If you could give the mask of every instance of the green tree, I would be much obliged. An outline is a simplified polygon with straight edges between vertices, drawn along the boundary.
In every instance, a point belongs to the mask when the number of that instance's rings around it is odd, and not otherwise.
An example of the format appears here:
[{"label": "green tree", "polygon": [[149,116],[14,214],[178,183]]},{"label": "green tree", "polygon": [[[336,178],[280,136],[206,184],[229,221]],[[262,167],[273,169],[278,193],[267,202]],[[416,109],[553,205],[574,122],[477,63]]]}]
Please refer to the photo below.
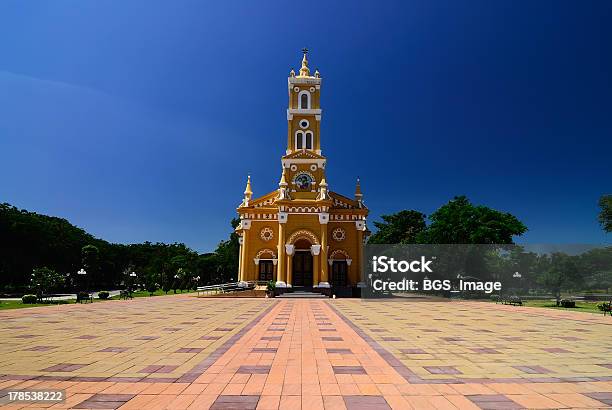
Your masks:
[{"label": "green tree", "polygon": [[513,236],[519,236],[527,231],[526,226],[514,216],[508,213],[502,212],[483,206],[475,206],[464,196],[459,196],[450,201],[431,214],[429,218],[431,223],[425,230],[417,235],[417,242],[422,243],[449,244],[513,244]]},{"label": "green tree", "polygon": [[601,225],[605,232],[612,232],[612,194],[608,194],[606,195],[602,195],[599,201],[599,205],[601,209],[599,214],[598,219]]},{"label": "green tree", "polygon": [[95,246],[90,244],[85,246],[81,250],[81,258],[82,264],[84,268],[87,272],[87,279],[90,279],[95,286],[100,278],[98,277],[100,250]]},{"label": "green tree", "polygon": [[[221,283],[232,282],[238,280],[238,261],[240,244],[239,244],[238,235],[232,230],[230,237],[228,240],[220,242],[214,253],[215,265],[215,270],[212,280],[214,284]],[[240,221],[235,217],[231,222],[232,228],[235,229],[238,225]]]},{"label": "green tree", "polygon": [[562,290],[570,290],[578,288],[582,279],[575,258],[566,254],[557,252],[549,255],[543,255],[538,265],[539,271],[538,281],[553,293],[556,299],[556,305],[560,306],[561,294]]},{"label": "green tree", "polygon": [[48,297],[52,292],[62,288],[65,281],[65,277],[54,270],[46,267],[34,268],[31,277],[31,287],[36,293],[37,297],[41,302],[43,298]]},{"label": "green tree", "polygon": [[378,231],[369,237],[368,244],[409,244],[416,243],[417,236],[426,229],[425,219],[426,215],[420,212],[413,210],[404,210],[391,215],[381,215],[383,222],[373,222]]}]

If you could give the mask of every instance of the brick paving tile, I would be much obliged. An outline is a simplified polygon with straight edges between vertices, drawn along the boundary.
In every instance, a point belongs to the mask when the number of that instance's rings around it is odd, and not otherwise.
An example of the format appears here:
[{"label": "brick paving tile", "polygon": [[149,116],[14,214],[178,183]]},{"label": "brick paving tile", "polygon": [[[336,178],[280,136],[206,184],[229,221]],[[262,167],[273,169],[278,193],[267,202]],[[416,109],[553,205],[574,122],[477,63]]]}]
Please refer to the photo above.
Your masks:
[{"label": "brick paving tile", "polygon": [[391,408],[383,396],[344,396],[344,400],[347,410],[366,410],[370,409],[375,410],[391,409]]},{"label": "brick paving tile", "polygon": [[[128,301],[114,301],[83,306],[65,305],[22,312],[0,312],[0,363],[0,389],[67,388],[67,400],[47,408],[198,409],[218,408],[255,409],[359,409],[363,408],[426,409],[602,408],[612,407],[612,365],[606,353],[610,322],[597,315],[487,304],[484,310],[478,302],[430,303],[373,302],[348,299],[325,300],[201,299],[183,295]],[[91,339],[92,326],[110,330]],[[549,337],[552,325],[563,337]],[[46,335],[43,344],[31,325]],[[39,408],[41,403],[35,404],[7,408]]]}]

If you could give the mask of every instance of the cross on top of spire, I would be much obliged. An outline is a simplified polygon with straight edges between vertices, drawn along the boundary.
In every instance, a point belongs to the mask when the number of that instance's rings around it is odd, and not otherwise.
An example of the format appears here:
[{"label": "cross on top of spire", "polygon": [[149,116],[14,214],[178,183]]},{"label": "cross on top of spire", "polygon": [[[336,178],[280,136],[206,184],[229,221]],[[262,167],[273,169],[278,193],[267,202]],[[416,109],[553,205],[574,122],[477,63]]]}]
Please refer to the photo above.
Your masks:
[{"label": "cross on top of spire", "polygon": [[309,50],[307,48],[303,48],[302,50],[303,54],[302,65],[299,72],[299,76],[303,77],[307,77],[310,76],[310,71],[308,67],[308,63],[307,56]]}]

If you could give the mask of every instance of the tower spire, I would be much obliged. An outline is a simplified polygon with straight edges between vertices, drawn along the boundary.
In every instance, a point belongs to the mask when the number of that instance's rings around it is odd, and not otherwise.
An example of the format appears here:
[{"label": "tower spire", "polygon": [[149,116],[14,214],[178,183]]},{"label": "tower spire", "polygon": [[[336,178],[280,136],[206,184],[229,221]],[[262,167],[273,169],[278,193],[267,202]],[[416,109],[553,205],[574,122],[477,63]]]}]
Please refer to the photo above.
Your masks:
[{"label": "tower spire", "polygon": [[283,167],[283,169],[281,179],[279,183],[279,193],[277,199],[280,200],[284,200],[291,199],[289,194],[288,185],[288,184],[286,180],[286,168]]},{"label": "tower spire", "polygon": [[247,182],[244,193],[244,198],[241,207],[248,206],[253,194],[251,186],[251,182],[250,175],[248,175]]},{"label": "tower spire", "polygon": [[310,71],[308,67],[308,63],[307,56],[309,50],[307,48],[303,48],[302,50],[303,54],[302,65],[299,72],[299,76],[302,77],[306,77],[310,76]]},{"label": "tower spire", "polygon": [[327,200],[331,199],[329,194],[328,191],[328,185],[326,181],[325,175],[324,171],[322,177],[320,184],[319,182],[320,189],[316,199],[319,200]]},{"label": "tower spire", "polygon": [[364,207],[363,206],[363,202],[362,201],[363,195],[361,189],[360,182],[360,178],[358,177],[357,179],[355,193],[355,199],[358,203],[360,208]]}]

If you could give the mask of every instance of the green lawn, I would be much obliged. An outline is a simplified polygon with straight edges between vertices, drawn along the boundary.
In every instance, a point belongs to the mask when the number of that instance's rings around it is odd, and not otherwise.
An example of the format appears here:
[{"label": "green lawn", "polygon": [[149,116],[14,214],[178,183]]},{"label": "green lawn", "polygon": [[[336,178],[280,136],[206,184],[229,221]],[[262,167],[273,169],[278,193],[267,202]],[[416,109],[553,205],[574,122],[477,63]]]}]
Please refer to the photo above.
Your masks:
[{"label": "green lawn", "polygon": [[[26,308],[46,306],[50,306],[62,304],[76,304],[76,299],[70,299],[72,300],[61,301],[61,303],[47,303],[39,304],[41,303],[31,304],[23,304],[20,300],[16,301],[0,301],[0,310],[4,310]],[[132,293],[132,297],[148,297],[150,296],[149,292],[145,291],[137,291]],[[164,291],[158,290],[152,296],[162,296],[166,295]],[[103,302],[105,301],[94,297],[93,301],[96,303]],[[191,290],[189,291],[184,291],[183,294],[194,293],[195,291]],[[119,299],[119,296],[116,296],[108,300],[115,300]],[[172,295],[175,293],[171,290],[167,295]],[[181,294],[181,292],[177,290],[177,294]]]},{"label": "green lawn", "polygon": [[[4,310],[15,309],[35,307],[60,305],[58,303],[54,304],[50,303],[46,304],[38,304],[40,303],[32,304],[24,304],[19,300],[17,301],[0,301],[0,310]],[[73,303],[76,301],[72,300],[70,301],[64,301],[60,304]]]},{"label": "green lawn", "polygon": [[562,310],[581,312],[595,313],[602,314],[602,313],[597,307],[598,304],[603,302],[594,302],[576,301],[576,308],[569,308],[557,307],[555,301],[545,300],[523,300],[523,306],[533,307],[548,308]]}]

